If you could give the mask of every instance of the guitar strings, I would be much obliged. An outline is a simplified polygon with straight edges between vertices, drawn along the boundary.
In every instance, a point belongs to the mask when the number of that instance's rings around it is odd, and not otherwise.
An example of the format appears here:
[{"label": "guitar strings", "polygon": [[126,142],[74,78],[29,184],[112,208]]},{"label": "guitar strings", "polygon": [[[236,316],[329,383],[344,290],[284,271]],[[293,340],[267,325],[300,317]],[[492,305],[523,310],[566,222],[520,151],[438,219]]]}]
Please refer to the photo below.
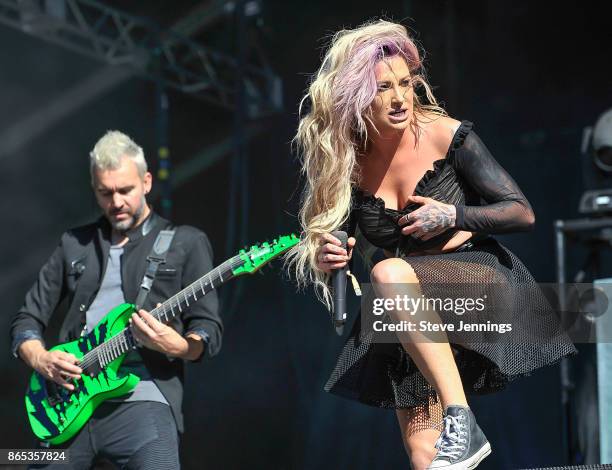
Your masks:
[{"label": "guitar strings", "polygon": [[[223,277],[221,270],[229,265],[230,269],[230,273],[243,262],[240,255],[236,255],[223,263],[213,270],[168,299],[161,306],[154,309],[150,312],[161,322],[161,315],[157,318],[158,310],[162,310],[167,321],[168,320],[165,305],[169,303],[173,318],[175,315],[173,309],[173,301],[177,300],[175,306],[182,314],[180,297],[182,293],[185,298],[186,307],[188,307],[187,291],[191,289],[195,301],[197,301],[195,286],[199,283],[202,287],[197,290],[202,290],[205,296],[204,287],[201,283],[208,275],[209,283],[213,286],[212,276],[216,270],[222,283],[227,281]],[[105,366],[127,351],[122,351],[121,339],[124,345],[128,345],[128,343],[133,344],[133,337],[127,337],[128,328],[124,328],[122,331],[104,343],[96,347],[84,355],[81,364],[85,369],[96,362],[100,362],[100,353],[107,356],[107,358]],[[115,356],[115,351],[120,351],[119,355]]]},{"label": "guitar strings", "polygon": [[[153,309],[150,313],[157,319],[162,321],[161,316],[157,316],[161,310],[168,321],[166,305],[169,304],[173,318],[175,316],[173,308],[178,309],[182,314],[180,296],[184,294],[186,307],[190,306],[187,299],[187,291],[191,289],[193,298],[197,301],[195,294],[195,285],[200,284],[199,290],[204,292],[202,296],[206,295],[202,282],[208,276],[208,282],[212,287],[213,283],[213,276],[216,270],[222,283],[230,279],[224,279],[223,275],[229,266],[231,272],[243,262],[241,256],[237,255],[223,263],[179,292],[168,299],[160,306]],[[126,336],[130,328],[126,327],[107,341],[97,346],[84,355],[80,363],[81,368],[87,368],[98,362],[100,366],[105,354],[108,359],[104,367],[124,353],[130,350],[122,351],[121,339],[124,345],[133,344],[133,337]],[[115,356],[115,350],[120,351],[119,355]]]}]

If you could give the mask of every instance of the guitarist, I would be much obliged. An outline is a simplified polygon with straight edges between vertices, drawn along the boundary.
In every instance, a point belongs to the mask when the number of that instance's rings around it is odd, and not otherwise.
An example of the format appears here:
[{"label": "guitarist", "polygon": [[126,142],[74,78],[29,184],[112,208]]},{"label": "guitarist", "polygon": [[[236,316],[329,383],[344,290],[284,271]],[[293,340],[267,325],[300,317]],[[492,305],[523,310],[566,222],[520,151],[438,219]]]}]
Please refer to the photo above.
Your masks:
[{"label": "guitarist", "polygon": [[222,329],[215,290],[193,304],[168,325],[158,322],[148,311],[213,268],[213,254],[207,236],[198,229],[188,226],[172,227],[170,223],[153,212],[146,202],[146,195],[151,190],[152,180],[142,149],[126,135],[117,131],[109,131],[96,144],[90,155],[91,180],[94,193],[103,214],[95,223],[69,230],[62,235],[59,245],[41,269],[37,280],[26,295],[24,303],[13,320],[11,328],[13,354],[48,379],[68,389],[73,389],[72,379],[79,378],[82,371],[75,356],[64,352],[46,350],[43,333],[57,307],[66,301],[67,312],[60,331],[60,342],[72,341],[91,330],[113,308],[121,303],[135,301],[146,269],[147,258],[161,229],[174,229],[175,233],[164,264],[160,265],[143,309],[131,317],[132,333],[140,347],[126,356],[122,368],[142,378],[133,392],[121,398],[104,402],[77,435],[62,446],[70,449],[70,466],[79,469],[91,468],[96,456],[103,455],[119,467],[144,469],[161,468],[179,468],[178,433],[183,431],[182,401],[184,360],[198,361],[204,356],[214,356],[220,349]]}]

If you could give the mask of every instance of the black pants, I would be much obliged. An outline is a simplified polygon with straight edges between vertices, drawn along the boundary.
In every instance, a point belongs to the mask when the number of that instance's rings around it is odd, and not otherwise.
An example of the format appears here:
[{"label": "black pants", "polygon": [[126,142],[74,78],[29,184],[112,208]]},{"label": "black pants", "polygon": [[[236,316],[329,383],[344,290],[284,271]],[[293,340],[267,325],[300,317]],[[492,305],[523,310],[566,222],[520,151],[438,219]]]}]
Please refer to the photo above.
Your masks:
[{"label": "black pants", "polygon": [[121,469],[179,469],[178,436],[174,419],[169,406],[158,402],[137,401],[122,403],[107,402],[100,405],[88,422],[74,438],[62,445],[55,447],[69,449],[70,465],[58,465],[54,464],[30,467],[37,468],[64,470],[72,469],[83,470],[91,468],[96,458],[105,458]]}]

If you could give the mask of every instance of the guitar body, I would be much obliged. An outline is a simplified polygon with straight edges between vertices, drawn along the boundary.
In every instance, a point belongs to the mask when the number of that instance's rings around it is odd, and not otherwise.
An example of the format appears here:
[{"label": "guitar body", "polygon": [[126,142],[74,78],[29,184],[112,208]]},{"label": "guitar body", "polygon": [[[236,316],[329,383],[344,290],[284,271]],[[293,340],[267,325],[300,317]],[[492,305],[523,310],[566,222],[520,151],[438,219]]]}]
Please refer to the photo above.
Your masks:
[{"label": "guitar body", "polygon": [[[102,369],[93,367],[84,369],[80,379],[75,382],[75,391],[70,391],[46,379],[35,371],[31,376],[25,399],[27,414],[33,431],[37,438],[55,445],[63,443],[75,436],[88,420],[99,405],[106,400],[124,395],[133,390],[140,380],[138,376],[131,374],[121,375],[118,371],[125,356],[124,353]],[[122,304],[110,311],[96,326],[90,333],[74,341],[55,346],[50,350],[61,350],[75,355],[79,360],[96,346],[107,341],[120,332],[127,326],[134,309],[133,304]]]}]

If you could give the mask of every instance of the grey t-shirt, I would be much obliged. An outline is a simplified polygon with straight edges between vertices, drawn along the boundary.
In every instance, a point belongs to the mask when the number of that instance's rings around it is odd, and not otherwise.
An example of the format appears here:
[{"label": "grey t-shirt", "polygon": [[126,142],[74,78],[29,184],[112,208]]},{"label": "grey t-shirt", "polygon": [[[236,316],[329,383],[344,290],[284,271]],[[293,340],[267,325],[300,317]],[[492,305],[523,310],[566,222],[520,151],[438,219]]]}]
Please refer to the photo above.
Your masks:
[{"label": "grey t-shirt", "polygon": [[[108,312],[115,307],[125,302],[121,281],[121,257],[124,251],[122,246],[111,246],[107,266],[99,290],[86,315],[86,321],[87,331],[91,331]],[[168,404],[166,399],[151,378],[150,374],[142,360],[138,350],[133,350],[126,355],[120,369],[122,373],[134,373],[141,378],[135,389],[129,394],[112,401],[153,401]]]}]

